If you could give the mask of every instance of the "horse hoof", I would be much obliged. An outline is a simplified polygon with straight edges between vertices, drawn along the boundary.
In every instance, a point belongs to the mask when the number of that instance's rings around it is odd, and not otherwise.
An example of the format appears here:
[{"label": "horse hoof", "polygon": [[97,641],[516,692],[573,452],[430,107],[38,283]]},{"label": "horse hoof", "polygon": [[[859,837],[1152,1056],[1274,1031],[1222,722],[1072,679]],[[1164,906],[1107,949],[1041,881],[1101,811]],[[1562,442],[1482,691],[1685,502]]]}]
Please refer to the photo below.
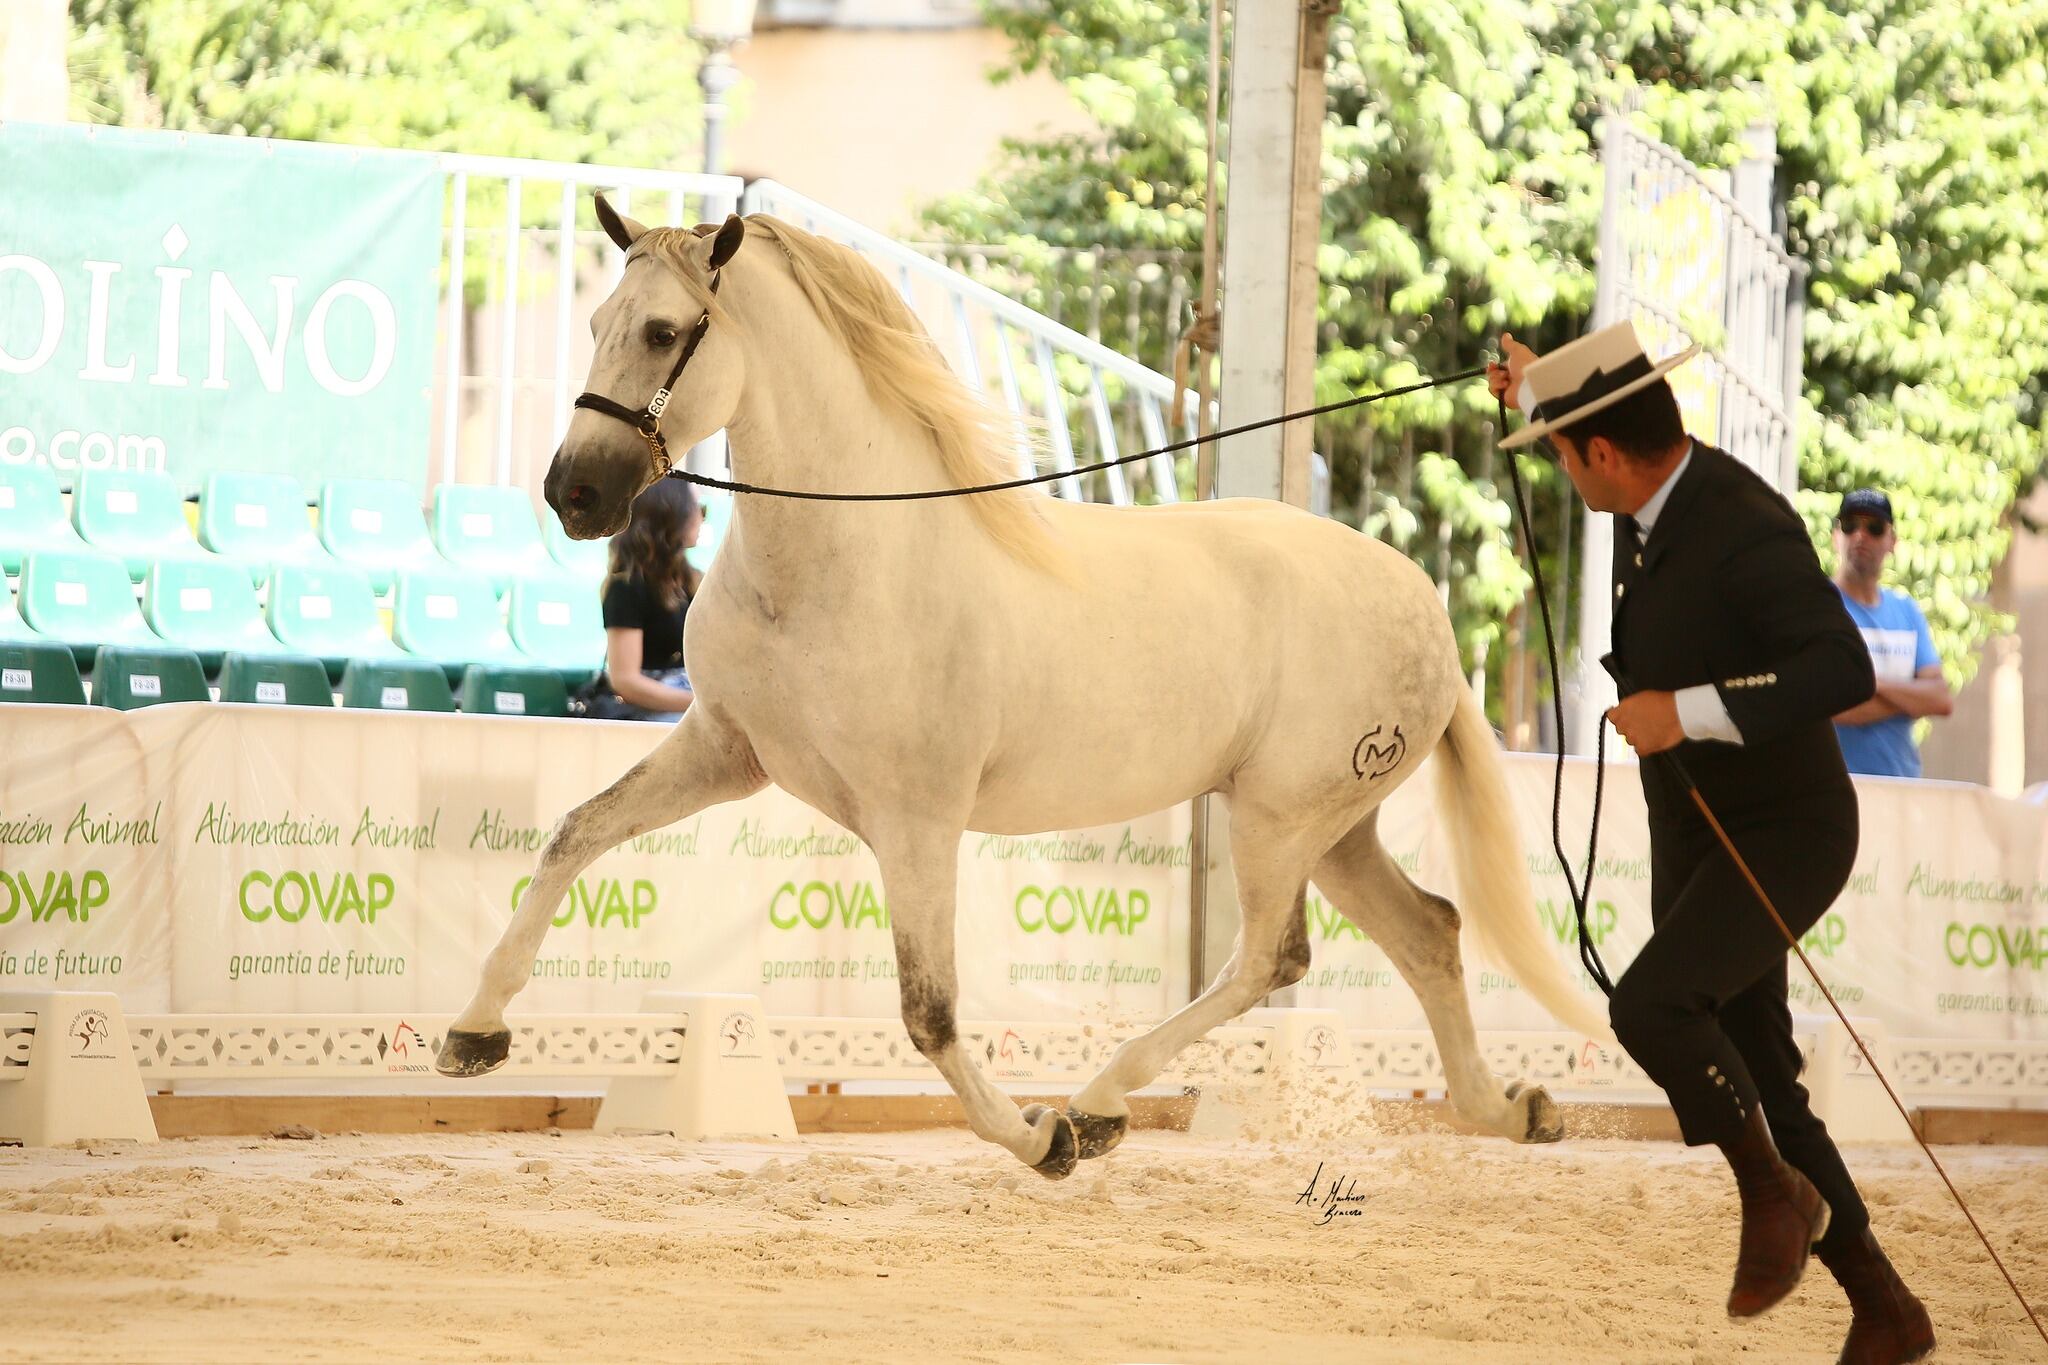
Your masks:
[{"label": "horse hoof", "polygon": [[1031,1168],[1049,1179],[1062,1179],[1072,1173],[1079,1161],[1078,1146],[1073,1123],[1066,1115],[1041,1104],[1031,1104],[1022,1109],[1022,1118],[1035,1129],[1041,1117],[1050,1114],[1055,1121],[1052,1141],[1044,1157]]},{"label": "horse hoof", "polygon": [[1511,1101],[1522,1100],[1522,1132],[1515,1140],[1525,1144],[1560,1142],[1564,1134],[1561,1112],[1543,1087],[1528,1085],[1518,1079],[1507,1087],[1506,1096]]},{"label": "horse hoof", "polygon": [[479,1076],[493,1071],[504,1065],[509,1056],[511,1037],[509,1029],[486,1032],[475,1032],[450,1028],[435,1059],[435,1070],[441,1075],[459,1078]]},{"label": "horse hoof", "polygon": [[1100,1157],[1115,1149],[1124,1139],[1128,1130],[1128,1115],[1101,1116],[1084,1113],[1070,1107],[1066,1112],[1074,1127],[1080,1159],[1086,1160]]}]

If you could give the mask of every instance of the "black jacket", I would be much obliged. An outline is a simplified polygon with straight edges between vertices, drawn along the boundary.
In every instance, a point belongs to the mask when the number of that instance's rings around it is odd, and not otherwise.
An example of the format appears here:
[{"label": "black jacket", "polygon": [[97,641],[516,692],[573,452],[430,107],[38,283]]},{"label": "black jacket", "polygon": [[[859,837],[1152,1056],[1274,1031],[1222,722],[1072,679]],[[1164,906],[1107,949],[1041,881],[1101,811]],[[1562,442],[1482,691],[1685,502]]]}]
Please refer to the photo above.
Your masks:
[{"label": "black jacket", "polygon": [[[1625,693],[1713,683],[1745,742],[1684,741],[1675,751],[1723,825],[1792,818],[1829,819],[1853,815],[1855,797],[1830,718],[1874,695],[1875,681],[1869,651],[1832,582],[1821,570],[1804,523],[1777,491],[1726,453],[1699,443],[1640,551],[1634,519],[1617,515],[1614,535],[1612,653],[1602,660]],[[1640,765],[1652,828],[1693,830],[1704,823],[1668,764],[1652,756]]]}]

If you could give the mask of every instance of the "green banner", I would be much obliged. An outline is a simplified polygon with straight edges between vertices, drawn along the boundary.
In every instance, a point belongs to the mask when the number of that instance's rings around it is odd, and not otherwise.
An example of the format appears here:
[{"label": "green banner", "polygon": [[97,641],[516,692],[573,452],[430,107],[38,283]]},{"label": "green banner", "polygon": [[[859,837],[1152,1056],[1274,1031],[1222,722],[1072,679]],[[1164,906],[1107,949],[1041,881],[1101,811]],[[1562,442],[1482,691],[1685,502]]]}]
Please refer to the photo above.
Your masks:
[{"label": "green banner", "polygon": [[166,471],[192,494],[214,470],[292,473],[314,485],[328,471],[425,483],[443,205],[442,176],[432,155],[235,138],[10,123],[0,131],[0,462],[46,464],[68,488],[81,469],[116,468]]}]

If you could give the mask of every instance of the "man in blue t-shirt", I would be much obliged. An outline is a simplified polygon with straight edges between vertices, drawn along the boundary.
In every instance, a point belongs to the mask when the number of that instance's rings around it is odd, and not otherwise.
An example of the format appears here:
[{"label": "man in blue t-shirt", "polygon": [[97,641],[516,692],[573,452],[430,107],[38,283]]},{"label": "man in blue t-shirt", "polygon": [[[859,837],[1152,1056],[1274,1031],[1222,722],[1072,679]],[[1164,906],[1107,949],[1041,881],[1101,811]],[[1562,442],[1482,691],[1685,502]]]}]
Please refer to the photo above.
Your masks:
[{"label": "man in blue t-shirt", "polygon": [[1835,717],[1836,729],[1848,769],[1853,773],[1920,777],[1922,764],[1912,736],[1913,723],[1921,716],[1947,716],[1954,708],[1922,609],[1905,593],[1879,585],[1884,564],[1897,542],[1891,506],[1885,493],[1865,487],[1844,496],[1834,525],[1835,583],[1870,650],[1877,681],[1875,697]]}]

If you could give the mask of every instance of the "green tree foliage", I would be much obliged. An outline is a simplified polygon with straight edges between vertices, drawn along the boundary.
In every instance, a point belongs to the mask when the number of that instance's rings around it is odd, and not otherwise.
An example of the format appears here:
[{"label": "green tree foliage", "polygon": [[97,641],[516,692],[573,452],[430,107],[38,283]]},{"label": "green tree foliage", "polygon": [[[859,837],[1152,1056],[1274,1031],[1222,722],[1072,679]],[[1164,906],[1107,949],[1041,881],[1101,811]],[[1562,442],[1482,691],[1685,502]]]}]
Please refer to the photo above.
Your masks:
[{"label": "green tree foliage", "polygon": [[[524,0],[517,4],[472,4],[465,0],[71,0],[73,116],[100,123],[561,161],[694,168],[702,124],[695,72],[701,54],[686,32],[687,6],[680,0]],[[474,178],[468,187],[467,220],[473,235],[493,231],[506,215],[503,181]],[[485,300],[496,265],[487,249],[467,257],[467,295],[473,305]],[[557,208],[552,193],[527,193],[521,219],[529,227],[552,225]],[[587,195],[577,211],[582,228],[595,229]]]},{"label": "green tree foliage", "polygon": [[[1809,266],[1801,501],[1821,545],[1837,494],[1865,482],[1892,490],[1902,526],[1896,578],[1926,605],[1953,676],[1966,677],[1995,621],[1981,602],[2015,496],[2042,464],[2040,379],[2048,372],[2048,138],[2048,0],[1678,1],[1498,4],[1490,0],[1347,0],[1332,25],[1325,129],[1319,402],[1478,364],[1504,327],[1543,349],[1581,333],[1590,317],[1601,180],[1594,130],[1603,106],[1633,102],[1639,125],[1708,167],[1733,165],[1742,128],[1759,118],[1777,125],[1788,244]],[[953,240],[1200,252],[1208,19],[1200,0],[1063,0],[1015,6],[993,1],[989,16],[1013,39],[1015,69],[1051,71],[1097,119],[1096,134],[1017,146],[1002,178],[931,207],[928,223]],[[1445,583],[1463,642],[1475,653],[1496,640],[1528,584],[1510,538],[1492,403],[1475,383],[1365,408],[1319,424],[1316,446],[1331,458],[1336,513],[1408,548]],[[1555,599],[1570,578],[1567,493],[1555,471],[1536,468],[1537,522]]]},{"label": "green tree foliage", "polygon": [[74,114],[90,121],[287,138],[634,165],[671,165],[697,145],[700,111],[693,81],[681,78],[696,69],[698,51],[685,32],[686,8],[679,0],[526,0],[519,4],[472,4],[462,0],[72,0]]}]

